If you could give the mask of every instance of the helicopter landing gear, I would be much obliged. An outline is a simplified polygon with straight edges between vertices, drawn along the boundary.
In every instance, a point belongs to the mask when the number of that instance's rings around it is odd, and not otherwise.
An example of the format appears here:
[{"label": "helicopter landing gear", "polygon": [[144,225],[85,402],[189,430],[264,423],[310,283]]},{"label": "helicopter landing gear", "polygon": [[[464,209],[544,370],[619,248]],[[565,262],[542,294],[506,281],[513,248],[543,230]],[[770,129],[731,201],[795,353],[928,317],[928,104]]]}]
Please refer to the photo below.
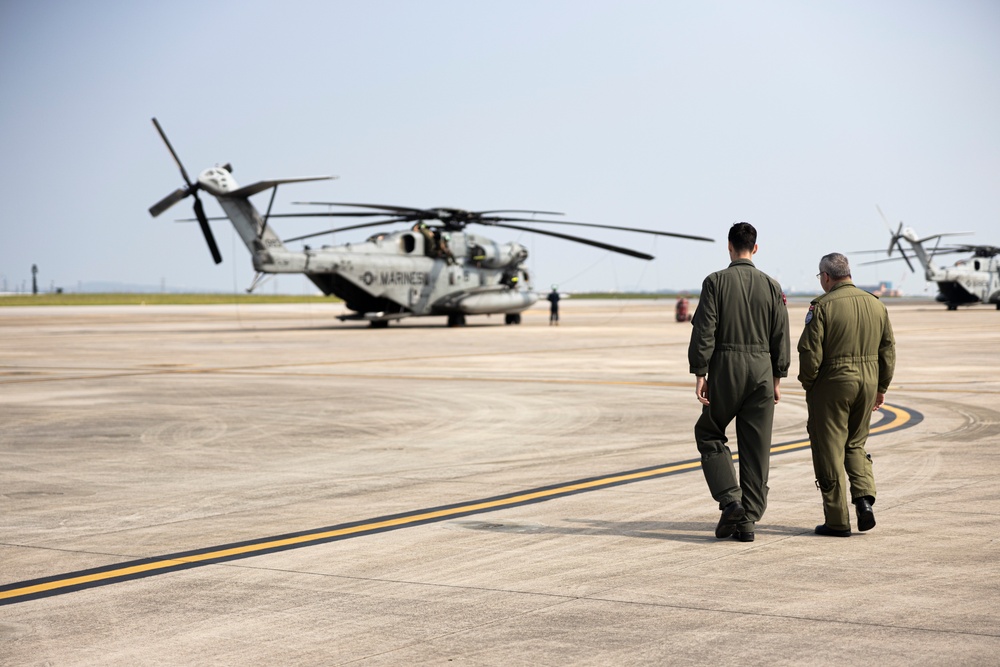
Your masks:
[{"label": "helicopter landing gear", "polygon": [[947,306],[947,310],[952,311],[958,310],[957,309],[957,304],[948,303]]},{"label": "helicopter landing gear", "polygon": [[510,313],[505,315],[505,325],[519,325],[521,322],[521,313]]},{"label": "helicopter landing gear", "polygon": [[454,313],[448,315],[448,327],[461,327],[466,325],[465,313]]},{"label": "helicopter landing gear", "polygon": [[370,322],[370,328],[378,329],[387,328],[389,324],[389,320],[374,320]]}]

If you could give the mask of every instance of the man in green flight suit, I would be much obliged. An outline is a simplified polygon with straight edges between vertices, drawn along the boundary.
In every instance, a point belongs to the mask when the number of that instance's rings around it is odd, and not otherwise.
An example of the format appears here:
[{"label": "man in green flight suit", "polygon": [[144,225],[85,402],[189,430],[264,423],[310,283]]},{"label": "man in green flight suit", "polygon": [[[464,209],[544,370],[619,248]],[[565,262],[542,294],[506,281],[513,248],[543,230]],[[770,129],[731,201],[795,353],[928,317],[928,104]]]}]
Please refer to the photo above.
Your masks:
[{"label": "man in green flight suit", "polygon": [[845,469],[849,481],[851,498],[855,505],[859,532],[870,530],[876,523],[872,507],[876,493],[871,460],[865,449],[871,413],[881,407],[894,372],[895,352],[893,333],[885,306],[873,295],[854,286],[847,258],[838,252],[821,258],[818,276],[825,294],[813,300],[805,319],[805,326],[797,346],[800,362],[799,380],[805,389],[809,415],[807,429],[810,437],[816,483],[822,494],[825,522],[815,528],[816,534],[843,537],[851,536],[851,529],[844,482]]},{"label": "man in green flight suit", "polygon": [[[774,405],[780,400],[780,378],[787,376],[790,359],[789,325],[785,299],[779,283],[754,267],[752,256],[758,251],[756,230],[749,223],[739,222],[730,227],[728,246],[731,262],[728,268],[711,274],[704,280],[697,309],[692,320],[693,328],[688,353],[690,372],[696,376],[696,395],[703,408],[694,432],[708,486],[722,513],[715,533],[718,538],[734,537],[745,542],[753,541],[755,524],[765,512]],[[739,458],[739,482],[727,442],[726,429],[735,417]]]}]

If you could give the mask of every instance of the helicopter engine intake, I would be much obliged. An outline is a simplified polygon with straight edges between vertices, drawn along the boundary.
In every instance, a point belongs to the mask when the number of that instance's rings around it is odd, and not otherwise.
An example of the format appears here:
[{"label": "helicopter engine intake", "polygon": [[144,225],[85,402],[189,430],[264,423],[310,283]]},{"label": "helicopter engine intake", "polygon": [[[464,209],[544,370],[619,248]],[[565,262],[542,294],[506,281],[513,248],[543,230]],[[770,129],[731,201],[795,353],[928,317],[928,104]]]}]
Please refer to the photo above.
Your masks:
[{"label": "helicopter engine intake", "polygon": [[528,256],[528,250],[523,246],[516,242],[500,244],[481,238],[477,238],[475,243],[471,249],[473,257],[479,265],[485,268],[502,268],[516,266],[523,262]]}]

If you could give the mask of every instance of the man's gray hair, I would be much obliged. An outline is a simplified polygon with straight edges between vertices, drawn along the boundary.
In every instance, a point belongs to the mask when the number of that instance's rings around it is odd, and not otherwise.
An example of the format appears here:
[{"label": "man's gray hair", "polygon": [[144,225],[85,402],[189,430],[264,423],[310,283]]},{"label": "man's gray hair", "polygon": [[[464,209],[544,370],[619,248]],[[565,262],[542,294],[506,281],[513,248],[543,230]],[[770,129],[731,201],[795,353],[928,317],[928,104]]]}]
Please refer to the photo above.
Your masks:
[{"label": "man's gray hair", "polygon": [[837,253],[832,253],[822,257],[819,266],[820,271],[828,274],[832,279],[839,280],[852,277],[848,260],[844,255]]}]

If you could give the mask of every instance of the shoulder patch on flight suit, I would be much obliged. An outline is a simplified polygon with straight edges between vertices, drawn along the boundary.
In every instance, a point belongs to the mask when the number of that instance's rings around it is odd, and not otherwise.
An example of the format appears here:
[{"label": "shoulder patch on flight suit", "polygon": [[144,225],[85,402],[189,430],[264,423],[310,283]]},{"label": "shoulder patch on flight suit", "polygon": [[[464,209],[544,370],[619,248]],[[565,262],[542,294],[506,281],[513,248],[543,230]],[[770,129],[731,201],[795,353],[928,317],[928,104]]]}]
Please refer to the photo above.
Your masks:
[{"label": "shoulder patch on flight suit", "polygon": [[784,292],[781,292],[782,302],[783,300],[783,305],[786,305],[787,307],[787,300],[786,296]]},{"label": "shoulder patch on flight suit", "polygon": [[805,317],[805,324],[809,324],[812,320],[813,318],[814,306],[815,305],[811,304],[807,313]]}]

